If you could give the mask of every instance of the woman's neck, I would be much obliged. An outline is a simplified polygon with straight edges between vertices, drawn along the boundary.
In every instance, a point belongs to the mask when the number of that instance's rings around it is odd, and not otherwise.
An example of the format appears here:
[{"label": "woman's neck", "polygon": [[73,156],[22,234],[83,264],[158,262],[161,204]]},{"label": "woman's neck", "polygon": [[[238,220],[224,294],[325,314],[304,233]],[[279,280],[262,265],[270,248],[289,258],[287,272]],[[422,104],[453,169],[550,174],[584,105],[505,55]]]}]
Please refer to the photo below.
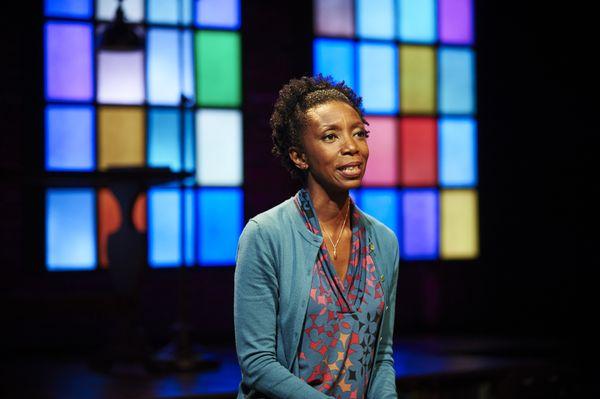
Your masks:
[{"label": "woman's neck", "polygon": [[342,211],[346,207],[349,200],[349,191],[330,192],[317,183],[309,179],[306,187],[311,197],[312,203],[318,218],[321,223],[329,223],[337,219]]}]

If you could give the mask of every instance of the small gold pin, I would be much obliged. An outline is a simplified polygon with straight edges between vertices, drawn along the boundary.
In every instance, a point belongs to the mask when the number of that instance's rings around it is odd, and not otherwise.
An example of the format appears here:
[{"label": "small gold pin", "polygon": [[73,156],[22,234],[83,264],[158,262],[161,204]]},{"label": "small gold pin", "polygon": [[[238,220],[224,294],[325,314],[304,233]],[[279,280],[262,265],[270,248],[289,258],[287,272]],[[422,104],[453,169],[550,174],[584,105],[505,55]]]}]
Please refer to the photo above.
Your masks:
[{"label": "small gold pin", "polygon": [[375,247],[373,243],[369,243],[369,249],[371,253],[373,252]]},{"label": "small gold pin", "polygon": [[385,281],[385,276],[383,275],[381,275],[381,280],[380,278],[381,282],[383,282]]}]

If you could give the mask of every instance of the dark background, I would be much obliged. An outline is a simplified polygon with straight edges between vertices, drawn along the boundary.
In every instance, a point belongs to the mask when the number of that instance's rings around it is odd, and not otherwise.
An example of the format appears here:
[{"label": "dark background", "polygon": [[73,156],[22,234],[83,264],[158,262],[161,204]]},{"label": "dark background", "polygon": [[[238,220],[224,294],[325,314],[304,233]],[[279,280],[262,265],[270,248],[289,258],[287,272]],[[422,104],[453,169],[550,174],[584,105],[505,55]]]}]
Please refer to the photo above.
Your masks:
[{"label": "dark background", "polygon": [[[477,98],[479,127],[479,188],[481,255],[476,261],[428,262],[403,262],[399,276],[396,335],[477,335],[559,340],[566,343],[566,351],[581,351],[582,319],[577,314],[584,308],[579,286],[584,277],[583,267],[590,268],[581,255],[592,243],[576,233],[576,209],[582,209],[575,183],[575,165],[583,161],[575,153],[575,144],[586,139],[576,124],[574,81],[582,75],[573,46],[577,21],[567,6],[561,9],[547,2],[495,1],[476,1]],[[94,353],[104,341],[116,306],[106,271],[55,273],[44,272],[41,227],[43,212],[40,191],[33,182],[43,167],[43,103],[42,2],[22,3],[11,17],[1,44],[0,129],[0,276],[2,323],[6,346],[20,353]],[[245,149],[245,178],[246,218],[255,215],[291,196],[298,187],[271,156],[268,120],[277,91],[288,79],[311,73],[312,3],[271,1],[244,1],[242,18]],[[232,299],[233,267],[190,269],[186,278],[187,304],[195,339],[205,344],[233,345]],[[176,270],[148,270],[144,277],[141,315],[143,327],[156,345],[166,341],[177,316],[178,275]]]}]

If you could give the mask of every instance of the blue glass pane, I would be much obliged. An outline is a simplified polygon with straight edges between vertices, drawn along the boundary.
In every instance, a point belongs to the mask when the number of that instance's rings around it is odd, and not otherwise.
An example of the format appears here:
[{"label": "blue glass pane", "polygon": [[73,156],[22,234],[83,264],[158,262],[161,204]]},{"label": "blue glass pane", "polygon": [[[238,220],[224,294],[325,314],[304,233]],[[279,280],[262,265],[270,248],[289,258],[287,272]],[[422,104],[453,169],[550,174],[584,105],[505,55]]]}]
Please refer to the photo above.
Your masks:
[{"label": "blue glass pane", "polygon": [[[174,171],[180,171],[181,167],[180,150],[180,114],[178,109],[150,108],[148,115],[148,162],[149,166],[162,167],[169,167]],[[184,128],[184,163],[186,171],[194,171],[195,165],[195,147],[193,119],[193,111],[185,111]]]},{"label": "blue glass pane", "polygon": [[359,47],[359,92],[363,99],[364,108],[367,113],[394,114],[398,109],[398,81],[397,50],[395,45],[391,44],[361,43]]},{"label": "blue glass pane", "polygon": [[181,169],[180,139],[180,114],[178,109],[158,109],[154,108],[149,110],[148,117],[148,164],[151,166],[164,167],[166,166],[177,172]]},{"label": "blue glass pane", "polygon": [[439,170],[440,184],[444,186],[474,186],[477,182],[477,139],[476,124],[474,120],[469,118],[444,118],[439,120],[439,138],[438,142],[439,150]]},{"label": "blue glass pane", "polygon": [[177,24],[180,20],[185,24],[190,24],[192,19],[192,0],[148,0],[147,7],[147,20],[151,23]]},{"label": "blue glass pane", "polygon": [[243,197],[242,190],[238,188],[200,188],[198,194],[200,232],[199,237],[199,256],[200,264],[205,266],[216,265],[234,265],[237,243],[242,230],[243,214]]},{"label": "blue glass pane", "polygon": [[383,223],[395,232],[396,236],[400,238],[400,230],[399,225],[400,217],[400,191],[396,189],[361,189],[358,198],[358,206],[365,212],[371,215]]},{"label": "blue glass pane", "polygon": [[350,40],[324,39],[314,39],[313,52],[314,74],[331,75],[337,81],[343,81],[349,86],[354,89],[355,85],[354,79],[355,75],[355,49],[354,42]]},{"label": "blue glass pane", "polygon": [[48,270],[54,271],[61,270],[88,270],[96,268],[96,242],[95,195],[93,189],[49,189],[46,194],[46,263]]},{"label": "blue glass pane", "polygon": [[184,222],[185,230],[184,244],[185,262],[186,265],[195,265],[197,257],[196,250],[196,229],[197,223],[196,210],[196,191],[192,188],[186,188],[184,191],[185,208],[184,210],[185,218]]},{"label": "blue glass pane", "polygon": [[213,27],[231,29],[238,29],[240,26],[240,0],[197,0],[196,14],[195,19],[197,25],[201,27]]},{"label": "blue glass pane", "polygon": [[434,259],[438,257],[439,245],[439,238],[438,234],[439,230],[438,192],[434,189],[408,189],[403,191],[402,196],[402,238],[400,251],[404,259]]},{"label": "blue glass pane", "polygon": [[360,196],[361,190],[359,189],[351,189],[349,192],[349,194],[352,200],[360,207]]},{"label": "blue glass pane", "polygon": [[59,171],[63,170],[78,171],[92,171],[95,167],[95,126],[94,107],[88,106],[47,105],[45,116],[45,122],[46,154],[45,163],[47,171]]},{"label": "blue glass pane", "polygon": [[397,7],[398,31],[399,39],[403,41],[422,43],[432,43],[436,41],[437,33],[436,24],[437,20],[436,15],[436,0],[399,0],[399,7]]},{"label": "blue glass pane", "polygon": [[[193,172],[195,169],[196,160],[195,159],[195,145],[194,122],[194,113],[190,110],[185,110],[185,116],[184,120],[185,126],[184,159],[184,167],[186,171]],[[195,178],[192,179],[195,181]]]},{"label": "blue glass pane", "polygon": [[91,18],[93,13],[93,7],[92,0],[45,0],[45,15],[49,17],[61,17],[84,18]]},{"label": "blue glass pane", "polygon": [[182,259],[181,252],[182,248],[181,241],[181,191],[177,188],[152,188],[148,193],[148,258],[150,266],[155,267],[170,267],[179,265]]},{"label": "blue glass pane", "polygon": [[45,26],[45,43],[44,47],[45,65],[45,92],[48,100],[60,100],[91,101],[93,97],[93,33],[91,24],[77,23],[47,22]]},{"label": "blue glass pane", "polygon": [[445,114],[471,114],[475,112],[475,69],[473,51],[469,49],[457,48],[440,48],[438,56],[439,80],[439,112]]},{"label": "blue glass pane", "polygon": [[359,37],[363,38],[386,39],[393,39],[395,34],[394,19],[394,0],[356,0],[356,32]]}]

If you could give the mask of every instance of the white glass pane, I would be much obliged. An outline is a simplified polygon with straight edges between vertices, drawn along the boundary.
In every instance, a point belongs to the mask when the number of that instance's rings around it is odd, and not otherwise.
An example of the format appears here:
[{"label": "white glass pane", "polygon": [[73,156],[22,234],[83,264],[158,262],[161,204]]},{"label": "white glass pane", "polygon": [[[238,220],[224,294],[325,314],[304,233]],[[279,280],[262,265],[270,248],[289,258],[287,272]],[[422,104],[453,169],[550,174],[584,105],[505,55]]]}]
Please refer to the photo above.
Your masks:
[{"label": "white glass pane", "polygon": [[179,54],[178,31],[175,29],[150,29],[147,36],[148,88],[148,99],[150,103],[155,104],[175,105],[179,103],[180,92],[179,65]]},{"label": "white glass pane", "polygon": [[195,100],[194,74],[193,41],[193,36],[191,31],[185,31],[183,34],[183,71],[184,75],[183,80],[183,93],[188,99]]},{"label": "white glass pane", "polygon": [[200,185],[229,186],[241,185],[243,177],[242,168],[242,123],[241,112],[237,110],[222,110],[202,109],[197,112],[196,128],[197,134],[197,180]]},{"label": "white glass pane", "polygon": [[[172,105],[179,105],[180,93],[193,100],[194,95],[192,31],[185,31],[179,44],[180,30],[158,28],[149,30],[147,35],[148,89],[148,100],[151,104]],[[180,45],[183,51],[183,62],[180,66]],[[179,76],[183,71],[183,81]],[[183,93],[180,91],[183,84]]]},{"label": "white glass pane", "polygon": [[144,86],[144,55],[142,51],[128,52],[101,51],[98,55],[98,102],[103,103],[128,104],[140,104],[144,102],[145,93]]},{"label": "white glass pane", "polygon": [[[144,0],[127,0],[122,3],[123,10],[127,21],[132,22],[141,22],[144,17]],[[96,5],[96,18],[100,20],[113,20],[118,3],[118,0],[97,0]]]}]

